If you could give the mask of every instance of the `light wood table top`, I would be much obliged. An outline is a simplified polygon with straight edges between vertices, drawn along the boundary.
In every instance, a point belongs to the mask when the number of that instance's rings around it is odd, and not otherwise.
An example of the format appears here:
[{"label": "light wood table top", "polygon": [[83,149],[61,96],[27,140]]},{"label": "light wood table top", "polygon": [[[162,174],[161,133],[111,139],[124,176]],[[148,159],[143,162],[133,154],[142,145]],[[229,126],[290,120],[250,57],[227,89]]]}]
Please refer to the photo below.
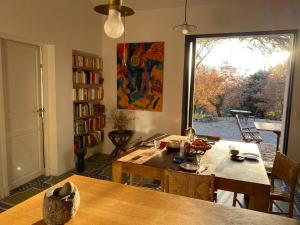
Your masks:
[{"label": "light wood table top", "polygon": [[[218,177],[234,180],[242,181],[250,183],[260,184],[265,185],[270,185],[270,183],[257,145],[255,144],[239,142],[226,141],[222,141],[216,142],[216,143],[211,150],[208,150],[201,160],[201,163],[208,164],[208,168],[212,169],[208,169],[206,173],[214,173]],[[241,162],[232,161],[230,157],[231,155],[229,152],[229,145],[234,145],[237,150],[239,150],[241,156],[245,153],[251,153],[260,156],[260,159],[257,161],[249,160],[245,160]]]},{"label": "light wood table top", "polygon": [[269,122],[254,122],[254,124],[257,130],[270,131],[275,132],[279,132],[280,134],[282,126],[281,123]]},{"label": "light wood table top", "polygon": [[[145,225],[149,224],[180,225],[186,224],[191,225],[196,224],[207,225],[244,224],[259,225],[271,225],[278,224],[293,225],[300,224],[300,221],[283,217],[242,209],[229,207],[213,203],[185,197],[134,187],[119,184],[80,176],[73,176],[62,182],[71,181],[78,186],[80,192],[81,202],[78,212],[75,217],[66,224],[72,225],[81,224],[79,225],[118,224],[128,225],[137,224],[141,224]],[[27,225],[42,225],[46,224],[42,220],[42,208],[44,191],[20,204],[0,214],[0,224]]]}]

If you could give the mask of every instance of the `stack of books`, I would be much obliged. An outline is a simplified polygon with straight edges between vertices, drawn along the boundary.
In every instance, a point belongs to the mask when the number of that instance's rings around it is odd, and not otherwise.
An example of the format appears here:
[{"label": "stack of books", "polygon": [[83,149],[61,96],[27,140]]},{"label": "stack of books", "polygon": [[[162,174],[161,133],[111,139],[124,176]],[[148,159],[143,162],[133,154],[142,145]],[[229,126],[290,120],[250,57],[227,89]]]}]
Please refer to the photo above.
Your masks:
[{"label": "stack of books", "polygon": [[99,88],[74,88],[73,91],[73,101],[93,100],[102,100],[103,98],[103,88],[101,87],[97,87]]},{"label": "stack of books", "polygon": [[104,132],[102,131],[95,131],[95,132],[82,136],[78,136],[74,138],[74,146],[75,150],[79,149],[80,148],[91,147],[91,146],[100,144],[103,140],[104,136]]},{"label": "stack of books", "polygon": [[98,72],[92,71],[79,71],[75,70],[74,72],[73,70],[73,83],[76,84],[101,84],[103,81],[102,74]]},{"label": "stack of books", "polygon": [[102,65],[103,63],[101,59],[102,58],[93,57],[78,55],[73,55],[73,67],[83,67],[87,68],[102,69],[103,65]]},{"label": "stack of books", "polygon": [[[87,119],[78,120],[74,122],[74,131],[75,135],[82,135],[87,133],[101,130],[101,118],[85,118]],[[103,121],[102,122],[103,124]]]}]

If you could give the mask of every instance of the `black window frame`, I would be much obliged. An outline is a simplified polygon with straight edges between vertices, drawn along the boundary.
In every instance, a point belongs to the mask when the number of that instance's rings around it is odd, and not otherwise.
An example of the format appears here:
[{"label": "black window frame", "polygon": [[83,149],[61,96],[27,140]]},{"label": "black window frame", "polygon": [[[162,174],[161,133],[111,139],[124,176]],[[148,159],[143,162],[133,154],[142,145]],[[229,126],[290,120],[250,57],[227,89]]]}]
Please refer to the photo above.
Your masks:
[{"label": "black window frame", "polygon": [[[292,29],[290,30],[276,30],[264,31],[244,32],[222,33],[201,34],[191,35],[186,35],[185,40],[184,66],[183,86],[182,101],[182,117],[181,134],[184,135],[186,128],[192,125],[193,102],[194,84],[195,55],[196,43],[197,38],[215,38],[238,37],[249,36],[270,35],[291,34],[294,36],[293,43],[293,50],[291,58],[291,68],[289,81],[287,101],[286,118],[285,124],[284,141],[282,152],[287,155],[288,147],[289,131],[291,119],[292,99],[294,85],[295,63],[297,44],[299,29]],[[189,85],[189,62],[190,48],[191,42],[193,46],[192,51],[192,55],[191,82]],[[190,84],[190,90],[188,89]],[[186,106],[189,104],[189,108]],[[190,96],[190,99],[187,97]]]}]

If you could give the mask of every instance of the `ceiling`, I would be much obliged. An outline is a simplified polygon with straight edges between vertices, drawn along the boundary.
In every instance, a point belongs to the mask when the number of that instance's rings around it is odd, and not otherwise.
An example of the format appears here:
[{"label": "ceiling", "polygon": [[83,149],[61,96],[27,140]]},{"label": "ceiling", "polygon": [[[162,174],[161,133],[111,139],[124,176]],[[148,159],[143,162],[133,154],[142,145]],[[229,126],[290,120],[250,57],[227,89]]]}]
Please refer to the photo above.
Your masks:
[{"label": "ceiling", "polygon": [[[149,10],[153,9],[170,8],[183,7],[185,3],[185,0],[122,0],[124,1],[124,5],[128,6],[136,10]],[[250,1],[248,0],[188,0],[188,4],[189,6],[213,3],[220,3],[237,2]],[[103,4],[107,4],[108,0],[91,0],[91,2],[95,5]]]}]

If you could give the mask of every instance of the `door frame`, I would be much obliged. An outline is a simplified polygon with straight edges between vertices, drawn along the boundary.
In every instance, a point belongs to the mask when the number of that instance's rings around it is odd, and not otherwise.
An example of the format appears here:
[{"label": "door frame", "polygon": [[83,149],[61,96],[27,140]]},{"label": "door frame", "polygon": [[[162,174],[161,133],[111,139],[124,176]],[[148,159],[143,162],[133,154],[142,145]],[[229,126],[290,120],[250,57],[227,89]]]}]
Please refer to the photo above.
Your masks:
[{"label": "door frame", "polygon": [[[192,97],[188,96],[192,96],[194,92],[194,76],[195,60],[196,38],[207,38],[230,37],[244,36],[265,35],[288,34],[294,34],[293,46],[292,48],[293,50],[291,58],[291,68],[288,87],[287,98],[286,118],[284,130],[284,137],[283,146],[282,150],[284,154],[287,154],[288,147],[289,131],[291,116],[292,98],[294,83],[295,63],[295,59],[299,29],[292,29],[290,30],[278,30],[262,31],[244,32],[222,33],[201,34],[195,35],[185,35],[184,71],[183,81],[182,108],[182,115],[181,134],[184,135],[185,133],[185,129],[192,124],[192,111],[193,101]],[[190,53],[190,47],[191,43],[193,47]],[[189,63],[191,59],[191,72]],[[189,83],[189,79],[192,81]],[[190,107],[186,107],[188,104]],[[190,60],[190,55],[192,57]]]},{"label": "door frame", "polygon": [[[43,132],[44,140],[44,153],[45,157],[44,163],[45,171],[45,175],[56,174],[58,173],[57,164],[58,166],[57,153],[57,138],[56,133],[57,129],[56,116],[56,96],[55,91],[50,90],[55,90],[56,86],[55,81],[55,46],[41,43],[36,41],[26,39],[7,34],[0,33],[0,40],[5,39],[9,40],[37,46],[40,47],[41,60],[42,66],[42,76],[44,87],[43,93],[44,103],[44,107],[46,111],[44,115],[44,134]],[[5,114],[4,105],[3,75],[2,65],[1,54],[0,55],[0,199],[9,195],[7,161],[6,138]],[[0,53],[1,51],[1,45],[0,47]]]}]

